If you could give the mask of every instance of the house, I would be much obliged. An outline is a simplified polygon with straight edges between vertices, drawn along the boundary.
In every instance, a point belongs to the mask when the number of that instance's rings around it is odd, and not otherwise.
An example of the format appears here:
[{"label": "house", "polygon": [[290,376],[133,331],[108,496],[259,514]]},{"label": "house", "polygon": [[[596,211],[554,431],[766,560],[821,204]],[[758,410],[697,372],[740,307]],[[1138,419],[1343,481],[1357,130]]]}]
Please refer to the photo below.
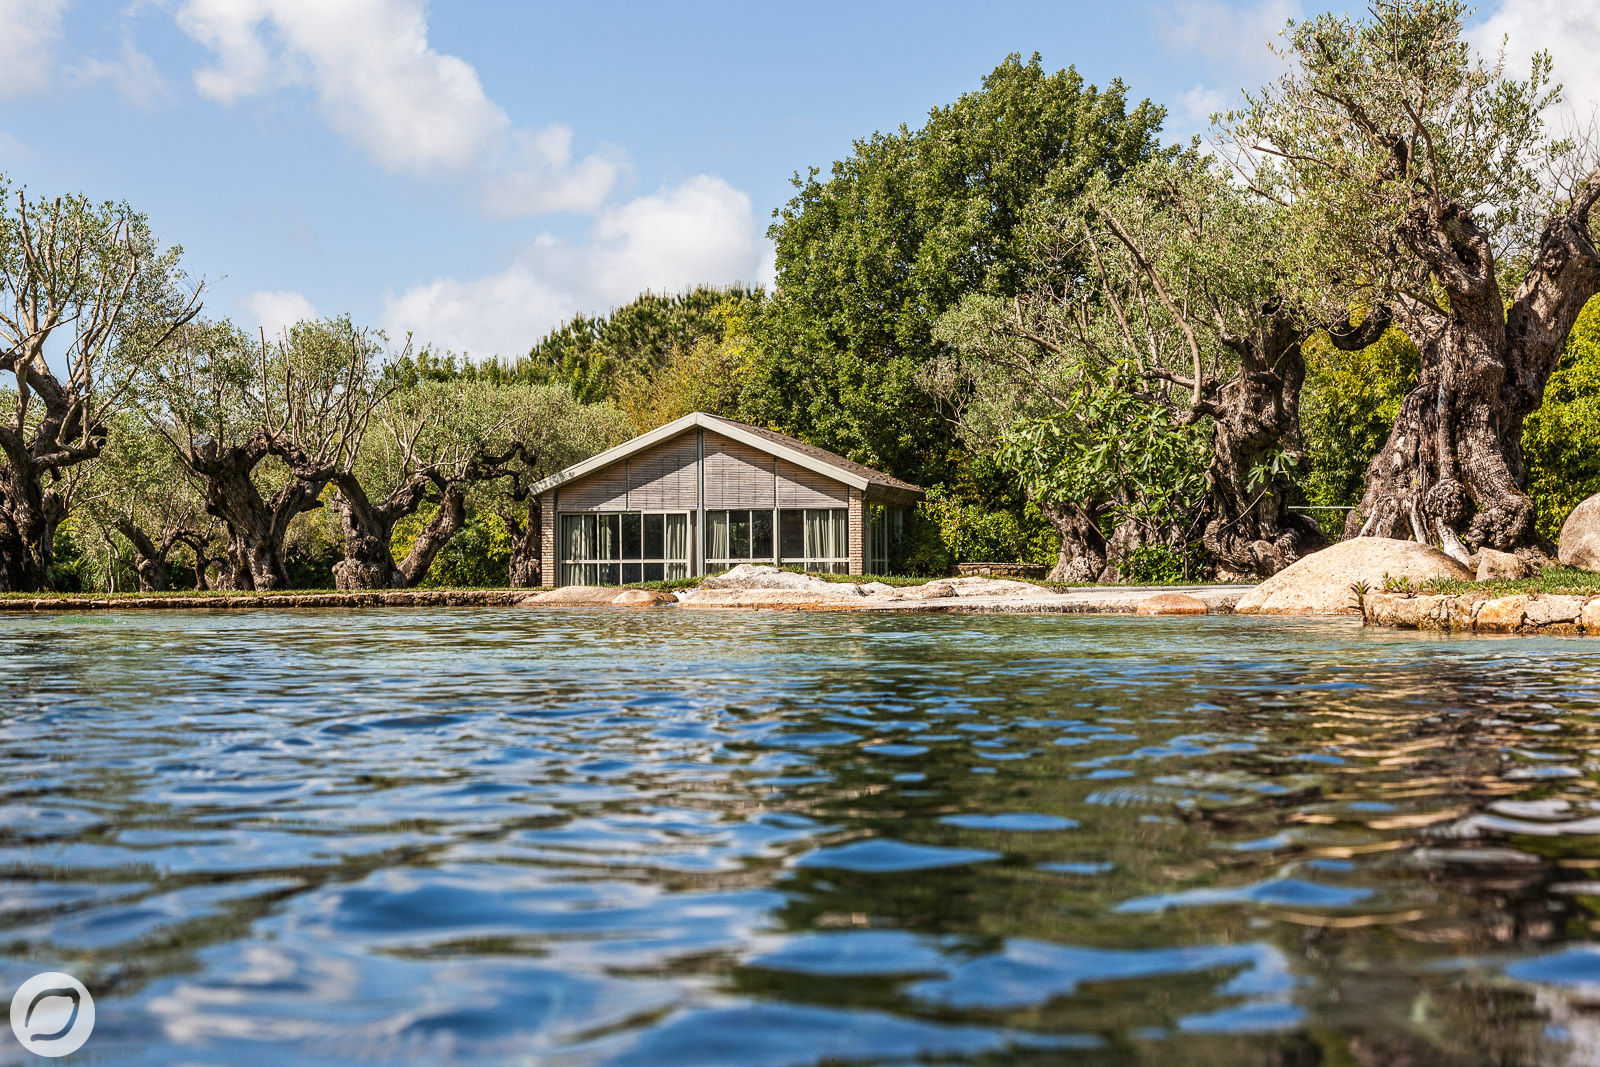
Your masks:
[{"label": "house", "polygon": [[573,466],[532,486],[541,523],[541,573],[544,586],[627,584],[716,573],[747,561],[845,574],[889,573],[896,562],[907,510],[924,498],[918,487],[787,436],[741,422],[695,412]]}]

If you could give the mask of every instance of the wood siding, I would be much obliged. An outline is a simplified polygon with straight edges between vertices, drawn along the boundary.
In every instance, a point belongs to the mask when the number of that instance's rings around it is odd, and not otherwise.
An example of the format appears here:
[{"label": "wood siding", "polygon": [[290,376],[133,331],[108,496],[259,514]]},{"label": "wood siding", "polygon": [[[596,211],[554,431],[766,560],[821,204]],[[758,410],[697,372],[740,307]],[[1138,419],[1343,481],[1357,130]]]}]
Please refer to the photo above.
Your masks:
[{"label": "wood siding", "polygon": [[697,480],[698,445],[696,434],[691,431],[646,451],[616,462],[560,489],[559,511],[564,512],[633,510],[640,511],[693,511],[697,506]]},{"label": "wood siding", "polygon": [[560,511],[580,511],[621,510],[625,508],[628,488],[626,479],[627,465],[624,461],[604,468],[583,479],[560,487]]},{"label": "wood siding", "polygon": [[[628,509],[645,511],[693,511],[697,506],[698,487],[697,480],[698,445],[696,433],[692,430],[625,460],[629,475]],[[567,503],[563,494],[563,509]]]},{"label": "wood siding", "polygon": [[849,502],[849,487],[825,476],[780,459],[778,463],[778,506],[786,508],[795,507],[830,508],[847,507]]},{"label": "wood siding", "polygon": [[771,455],[747,445],[708,431],[704,436],[705,462],[704,484],[705,496],[704,506],[709,509],[744,508],[770,509],[774,506],[775,492],[774,459]]}]

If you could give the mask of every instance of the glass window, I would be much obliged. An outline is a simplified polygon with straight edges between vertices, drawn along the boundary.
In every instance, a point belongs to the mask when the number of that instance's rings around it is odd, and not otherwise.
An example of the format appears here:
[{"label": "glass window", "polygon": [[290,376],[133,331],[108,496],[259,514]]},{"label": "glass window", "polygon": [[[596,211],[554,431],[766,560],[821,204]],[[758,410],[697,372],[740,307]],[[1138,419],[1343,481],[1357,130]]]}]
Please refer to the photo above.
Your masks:
[{"label": "glass window", "polygon": [[557,573],[561,584],[616,585],[688,576],[689,518],[685,513],[614,512],[594,514],[563,514],[559,518],[561,564]]},{"label": "glass window", "polygon": [[849,529],[847,509],[784,509],[779,516],[781,561],[784,565],[797,566],[807,570],[835,573],[849,573]]},{"label": "glass window", "polygon": [[643,546],[642,557],[648,559],[658,559],[664,557],[663,524],[666,516],[655,514],[651,514],[642,516],[643,536]]},{"label": "glass window", "polygon": [[723,570],[742,562],[773,562],[773,512],[768,508],[706,511],[705,557],[708,570]]},{"label": "glass window", "polygon": [[803,560],[805,556],[804,523],[804,511],[797,509],[786,509],[780,512],[780,526],[781,558],[786,561],[793,560]]},{"label": "glass window", "polygon": [[768,559],[773,558],[773,513],[766,510],[751,511],[751,558]]}]

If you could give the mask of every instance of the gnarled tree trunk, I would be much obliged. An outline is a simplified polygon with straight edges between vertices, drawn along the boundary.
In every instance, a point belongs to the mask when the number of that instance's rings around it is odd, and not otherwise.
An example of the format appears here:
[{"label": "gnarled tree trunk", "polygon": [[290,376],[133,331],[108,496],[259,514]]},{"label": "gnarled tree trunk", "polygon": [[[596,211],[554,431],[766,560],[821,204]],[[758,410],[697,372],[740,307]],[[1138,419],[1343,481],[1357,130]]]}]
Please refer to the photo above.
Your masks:
[{"label": "gnarled tree trunk", "polygon": [[425,577],[435,558],[452,536],[466,524],[465,503],[465,487],[457,483],[446,482],[440,486],[441,495],[438,511],[418,536],[407,556],[398,566],[408,585],[416,585]]},{"label": "gnarled tree trunk", "polygon": [[1093,515],[1077,505],[1040,504],[1040,509],[1061,539],[1058,560],[1048,576],[1049,581],[1069,583],[1092,583],[1099,580],[1107,565],[1107,543]]},{"label": "gnarled tree trunk", "polygon": [[290,522],[298,515],[320,507],[319,495],[326,482],[294,478],[268,498],[263,498],[251,474],[271,449],[266,434],[258,433],[242,445],[220,446],[211,437],[197,441],[193,453],[186,457],[186,464],[205,481],[205,511],[226,523],[228,538],[226,567],[217,584],[219,588],[264,591],[290,588],[282,550]]},{"label": "gnarled tree trunk", "polygon": [[0,467],[0,592],[32,592],[49,588],[54,536],[65,511],[57,495],[45,488],[25,451],[20,461],[9,458]]},{"label": "gnarled tree trunk", "polygon": [[1409,220],[1402,235],[1408,246],[1428,263],[1448,297],[1441,308],[1406,308],[1400,319],[1422,355],[1419,383],[1405,398],[1390,437],[1369,466],[1362,503],[1347,521],[1346,536],[1400,537],[1438,544],[1459,560],[1480,547],[1537,555],[1551,548],[1534,528],[1534,507],[1528,496],[1520,443],[1524,419],[1541,405],[1545,386],[1583,304],[1600,290],[1600,258],[1589,230],[1588,211],[1600,193],[1600,175],[1591,176],[1570,207],[1547,224],[1532,266],[1506,310],[1496,276],[1496,264],[1490,238],[1469,213],[1450,203],[1436,213],[1419,209]]},{"label": "gnarled tree trunk", "polygon": [[[1327,544],[1319,525],[1308,515],[1290,511],[1291,464],[1273,461],[1292,454],[1299,444],[1299,403],[1306,372],[1304,353],[1305,326],[1288,306],[1263,308],[1262,328],[1254,338],[1224,338],[1240,360],[1238,370],[1204,409],[1214,417],[1213,452],[1208,468],[1209,502],[1202,544],[1215,563],[1218,579],[1252,581],[1267,577]],[[1387,309],[1378,309],[1358,325],[1341,324],[1327,331],[1334,346],[1352,352],[1376,342],[1392,322]]]},{"label": "gnarled tree trunk", "polygon": [[116,522],[116,529],[128,540],[134,551],[134,568],[141,592],[154,592],[165,591],[169,586],[167,557],[179,538],[174,534],[164,537],[160,544],[155,543],[146,533],[131,521],[124,519]]},{"label": "gnarled tree trunk", "polygon": [[530,497],[527,502],[526,520],[522,521],[514,515],[502,515],[502,519],[511,537],[511,549],[509,567],[510,585],[514,588],[533,588],[540,585],[542,578],[541,528],[540,506],[537,499]]},{"label": "gnarled tree trunk", "polygon": [[429,483],[420,473],[398,486],[380,503],[372,502],[354,475],[344,474],[335,478],[338,489],[333,503],[339,514],[344,543],[344,559],[334,565],[333,570],[337,589],[370,589],[403,588],[416,583],[394,562],[391,545],[394,527],[398,520],[416,510]]}]

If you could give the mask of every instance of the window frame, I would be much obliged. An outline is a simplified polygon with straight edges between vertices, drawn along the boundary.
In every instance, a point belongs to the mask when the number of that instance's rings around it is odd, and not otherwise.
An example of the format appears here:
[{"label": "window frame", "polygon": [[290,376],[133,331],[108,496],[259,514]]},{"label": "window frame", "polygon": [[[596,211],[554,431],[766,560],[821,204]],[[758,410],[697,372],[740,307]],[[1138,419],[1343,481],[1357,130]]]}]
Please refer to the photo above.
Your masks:
[{"label": "window frame", "polygon": [[[562,586],[623,586],[652,581],[669,581],[691,577],[694,564],[693,541],[694,522],[693,512],[680,509],[672,510],[615,509],[600,511],[558,511],[556,533],[558,584]],[[589,533],[592,528],[597,534],[600,520],[615,521],[617,556],[602,559],[594,554],[600,538],[595,536],[591,545]],[[644,557],[645,539],[643,531],[644,518],[659,515],[663,520],[662,544],[663,556]],[[678,558],[667,557],[667,520],[674,517],[681,518],[685,526],[684,557]],[[625,539],[623,526],[625,516],[638,516],[640,520],[639,556],[625,558],[622,554]],[[578,520],[580,552],[577,558],[567,556],[567,520]],[[661,566],[661,578],[645,577],[647,567]],[[629,567],[639,567],[638,578],[629,578]],[[616,581],[601,580],[613,575]]]}]

